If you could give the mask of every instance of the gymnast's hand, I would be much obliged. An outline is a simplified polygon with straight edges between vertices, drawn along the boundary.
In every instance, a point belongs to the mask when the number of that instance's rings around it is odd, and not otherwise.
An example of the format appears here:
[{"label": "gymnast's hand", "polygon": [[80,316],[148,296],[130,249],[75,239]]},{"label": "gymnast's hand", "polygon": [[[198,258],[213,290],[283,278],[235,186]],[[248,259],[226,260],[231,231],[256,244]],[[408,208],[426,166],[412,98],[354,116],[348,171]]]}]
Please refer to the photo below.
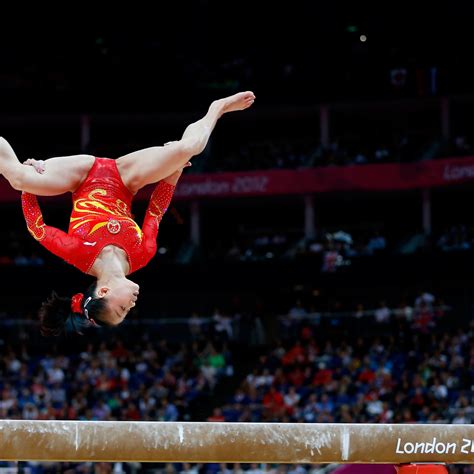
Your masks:
[{"label": "gymnast's hand", "polygon": [[26,165],[32,166],[39,174],[43,174],[45,171],[45,161],[43,160],[37,160],[31,158],[26,160],[23,164]]}]

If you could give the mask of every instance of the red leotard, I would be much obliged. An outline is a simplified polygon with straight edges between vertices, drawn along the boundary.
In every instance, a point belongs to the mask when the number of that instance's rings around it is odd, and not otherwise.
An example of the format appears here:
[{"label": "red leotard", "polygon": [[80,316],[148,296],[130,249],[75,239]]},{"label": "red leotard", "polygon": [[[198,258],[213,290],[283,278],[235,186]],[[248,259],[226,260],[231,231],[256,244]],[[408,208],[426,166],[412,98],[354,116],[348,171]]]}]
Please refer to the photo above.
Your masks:
[{"label": "red leotard", "polygon": [[85,273],[89,272],[97,257],[106,245],[116,245],[127,253],[129,265],[129,274],[145,266],[155,254],[157,249],[156,240],[160,222],[169,205],[176,187],[163,181],[159,182],[153,192],[146,212],[142,230],[131,217],[131,204],[133,195],[125,186],[118,171],[115,160],[106,158],[97,158],[83,183],[73,194],[73,206],[68,233],[44,224],[42,214],[35,195],[22,192],[22,207],[28,229],[32,236],[50,251]]}]

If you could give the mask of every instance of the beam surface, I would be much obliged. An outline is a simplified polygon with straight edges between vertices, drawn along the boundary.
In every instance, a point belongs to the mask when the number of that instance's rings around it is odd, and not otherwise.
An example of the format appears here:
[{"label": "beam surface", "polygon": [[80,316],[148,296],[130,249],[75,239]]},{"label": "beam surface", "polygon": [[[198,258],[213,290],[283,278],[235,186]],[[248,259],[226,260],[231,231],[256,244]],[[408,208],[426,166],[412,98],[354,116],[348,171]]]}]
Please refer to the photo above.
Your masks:
[{"label": "beam surface", "polygon": [[176,422],[58,421],[0,420],[0,460],[90,461],[190,462],[290,463],[390,463],[437,462],[474,464],[474,425],[418,424],[362,424],[244,423]]}]

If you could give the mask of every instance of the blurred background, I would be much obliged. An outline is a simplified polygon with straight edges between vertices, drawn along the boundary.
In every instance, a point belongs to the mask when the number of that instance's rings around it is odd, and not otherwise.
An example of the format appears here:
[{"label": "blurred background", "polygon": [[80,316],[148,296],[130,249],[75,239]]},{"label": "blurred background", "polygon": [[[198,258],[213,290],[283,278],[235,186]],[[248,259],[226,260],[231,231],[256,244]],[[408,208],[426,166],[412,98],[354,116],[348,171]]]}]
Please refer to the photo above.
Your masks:
[{"label": "blurred background", "polygon": [[[20,160],[85,153],[114,158],[138,149],[179,139],[186,126],[203,115],[212,100],[243,90],[252,90],[258,98],[251,109],[222,117],[205,151],[187,168],[159,232],[157,256],[131,278],[141,286],[140,302],[122,326],[90,336],[53,340],[40,337],[35,312],[52,289],[66,296],[84,289],[91,280],[43,249],[26,231],[18,196],[1,177],[0,275],[0,418],[25,419],[270,422],[469,423],[473,421],[474,354],[473,343],[474,186],[474,70],[471,60],[473,9],[468,3],[417,10],[397,4],[372,7],[299,1],[284,5],[197,1],[103,11],[73,4],[49,14],[37,6],[17,14],[4,13],[0,35],[0,134],[10,142]],[[1,472],[131,472],[186,474],[394,472],[392,466],[280,465],[215,465],[107,463],[1,463]],[[46,223],[66,229],[71,208],[69,195],[41,199]],[[134,203],[136,220],[141,224],[146,204],[146,190]],[[473,473],[471,466],[449,466],[452,473]]]}]

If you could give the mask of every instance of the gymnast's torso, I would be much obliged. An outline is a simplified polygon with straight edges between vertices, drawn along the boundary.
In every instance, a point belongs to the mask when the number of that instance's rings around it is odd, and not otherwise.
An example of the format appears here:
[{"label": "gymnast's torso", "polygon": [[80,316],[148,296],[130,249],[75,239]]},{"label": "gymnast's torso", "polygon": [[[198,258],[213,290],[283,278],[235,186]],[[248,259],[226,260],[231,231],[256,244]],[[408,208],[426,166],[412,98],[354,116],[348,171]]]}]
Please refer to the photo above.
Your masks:
[{"label": "gymnast's torso", "polygon": [[88,246],[88,271],[97,257],[106,245],[115,245],[126,252],[129,262],[136,258],[142,242],[142,231],[132,217],[131,212],[132,194],[125,186],[118,171],[115,160],[104,158],[97,158],[84,181],[72,195],[73,205],[70,221],[68,234],[81,238]]},{"label": "gymnast's torso", "polygon": [[158,184],[151,197],[142,229],[132,218],[131,207],[133,196],[132,192],[126,188],[120,176],[115,160],[106,158],[96,158],[85,179],[72,196],[73,203],[68,234],[45,225],[35,196],[23,193],[22,198],[23,208],[29,231],[36,239],[51,251],[87,274],[104,247],[112,245],[120,248],[126,253],[129,265],[129,274],[146,265],[156,252],[156,240],[159,223],[172,197],[175,187],[163,181]]}]

